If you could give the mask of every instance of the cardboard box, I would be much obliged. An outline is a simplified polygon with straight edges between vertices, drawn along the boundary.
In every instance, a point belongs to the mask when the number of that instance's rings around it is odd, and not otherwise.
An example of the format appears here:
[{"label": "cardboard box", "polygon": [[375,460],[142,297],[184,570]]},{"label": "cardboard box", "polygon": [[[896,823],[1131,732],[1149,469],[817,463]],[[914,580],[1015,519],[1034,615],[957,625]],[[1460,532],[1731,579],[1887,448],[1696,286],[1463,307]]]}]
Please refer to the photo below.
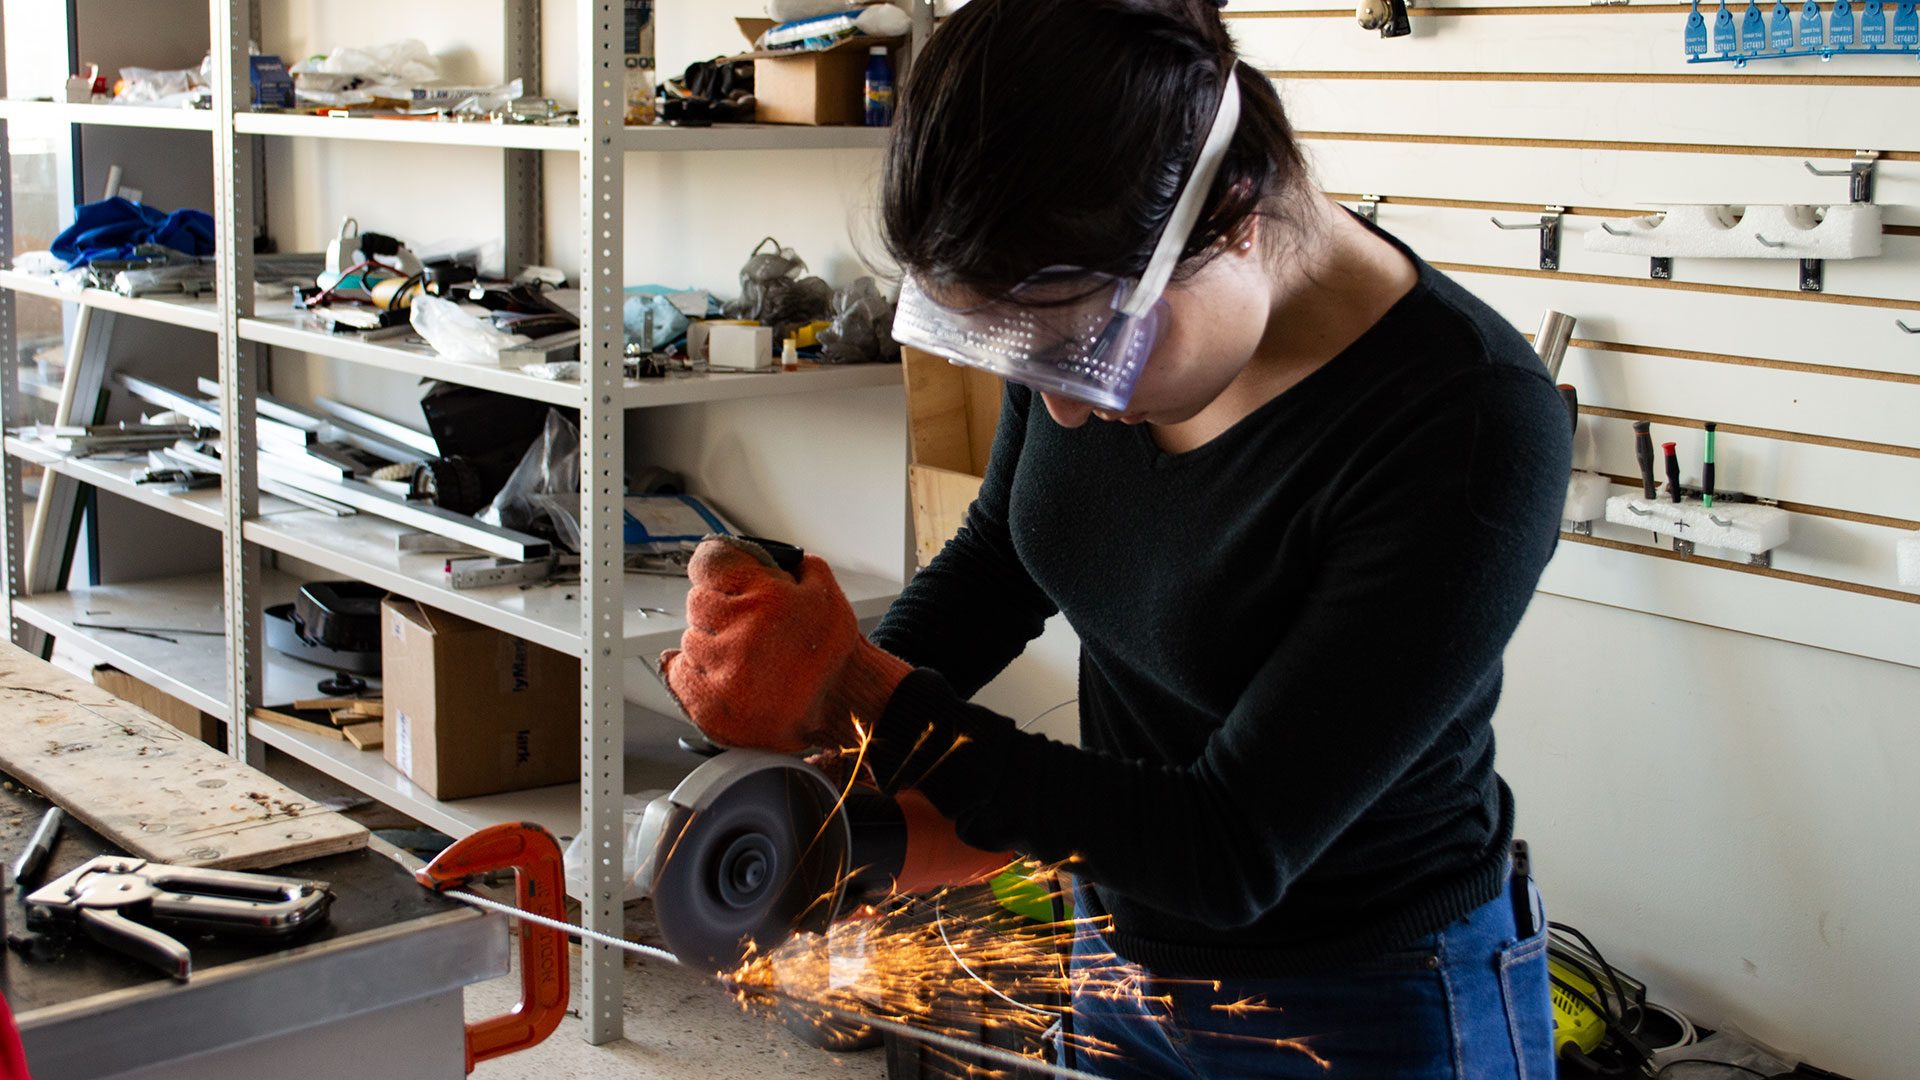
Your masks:
[{"label": "cardboard box", "polygon": [[435,799],[454,799],[574,781],[579,777],[580,675],[578,659],[463,618],[401,598],[391,596],[381,604],[385,714],[382,736],[384,758]]},{"label": "cardboard box", "polygon": [[226,741],[224,727],[218,719],[120,670],[104,664],[92,668],[92,680],[95,685],[119,698],[143,709],[176,728],[218,749],[225,749]]},{"label": "cardboard box", "polygon": [[1004,384],[998,377],[977,368],[952,364],[937,356],[909,347],[903,349],[903,370],[906,386],[910,451],[909,482],[918,564],[925,567],[962,525],[982,483],[997,424]]},{"label": "cardboard box", "polygon": [[[756,120],[761,123],[811,125],[862,125],[865,117],[865,72],[873,45],[886,45],[898,80],[900,73],[899,40],[856,36],[825,50],[813,52],[747,52],[735,58],[754,60],[754,95],[757,103]],[[750,43],[775,24],[771,19],[737,18],[736,23]]]}]

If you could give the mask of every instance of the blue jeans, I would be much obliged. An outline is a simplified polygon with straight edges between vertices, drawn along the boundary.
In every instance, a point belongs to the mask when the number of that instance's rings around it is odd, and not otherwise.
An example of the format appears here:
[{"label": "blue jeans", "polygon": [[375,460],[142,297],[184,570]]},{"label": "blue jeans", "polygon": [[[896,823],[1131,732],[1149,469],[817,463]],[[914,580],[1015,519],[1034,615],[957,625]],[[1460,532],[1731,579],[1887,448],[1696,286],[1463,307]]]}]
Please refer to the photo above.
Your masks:
[{"label": "blue jeans", "polygon": [[1408,948],[1329,973],[1272,979],[1164,980],[1113,956],[1098,935],[1086,934],[1074,945],[1072,1031],[1061,1062],[1113,1080],[1296,1078],[1317,1080],[1553,1080],[1552,1033],[1545,932],[1518,941],[1511,897],[1504,894]]}]

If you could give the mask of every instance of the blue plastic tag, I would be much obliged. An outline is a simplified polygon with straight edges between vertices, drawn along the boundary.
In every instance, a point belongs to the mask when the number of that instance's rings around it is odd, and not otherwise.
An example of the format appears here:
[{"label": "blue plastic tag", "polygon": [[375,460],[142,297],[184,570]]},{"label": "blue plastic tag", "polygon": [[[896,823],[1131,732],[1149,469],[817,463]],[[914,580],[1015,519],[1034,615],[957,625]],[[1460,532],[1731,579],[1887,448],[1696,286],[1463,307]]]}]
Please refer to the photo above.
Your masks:
[{"label": "blue plastic tag", "polygon": [[1770,13],[1768,46],[1770,50],[1782,52],[1791,51],[1794,45],[1794,33],[1791,13],[1784,0],[1775,0]]},{"label": "blue plastic tag", "polygon": [[1747,54],[1759,54],[1765,47],[1765,22],[1756,0],[1751,0],[1743,16],[1741,31],[1741,52]]},{"label": "blue plastic tag", "polygon": [[1705,20],[1699,9],[1698,0],[1694,0],[1686,21],[1684,36],[1684,50],[1692,57],[1698,58],[1708,50],[1708,35]]},{"label": "blue plastic tag", "polygon": [[[1725,0],[1721,0],[1714,19],[1713,34],[1715,51],[1723,55],[1730,55],[1738,52],[1738,39],[1735,20]],[[1840,3],[1844,3],[1848,0],[1836,0]]]},{"label": "blue plastic tag", "polygon": [[1831,46],[1838,49],[1851,48],[1855,42],[1855,22],[1851,0],[1834,0],[1829,22],[1828,36]]},{"label": "blue plastic tag", "polygon": [[1896,9],[1893,21],[1893,42],[1897,47],[1910,48],[1920,45],[1920,12],[1916,11],[1915,0],[1903,0]]},{"label": "blue plastic tag", "polygon": [[1820,50],[1824,48],[1824,25],[1817,0],[1805,0],[1801,10],[1799,26],[1799,43],[1802,50]]},{"label": "blue plastic tag", "polygon": [[1862,46],[1870,48],[1877,48],[1887,43],[1887,27],[1882,0],[1867,0],[1864,6],[1861,23],[1859,39]]}]

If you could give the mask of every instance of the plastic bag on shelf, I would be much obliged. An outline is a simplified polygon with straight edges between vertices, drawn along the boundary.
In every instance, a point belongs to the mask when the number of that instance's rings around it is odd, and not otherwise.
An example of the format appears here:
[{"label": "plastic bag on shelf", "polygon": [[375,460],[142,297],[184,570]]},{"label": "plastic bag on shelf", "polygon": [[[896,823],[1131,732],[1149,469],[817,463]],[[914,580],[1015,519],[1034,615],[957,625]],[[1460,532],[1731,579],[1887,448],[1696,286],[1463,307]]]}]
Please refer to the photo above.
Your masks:
[{"label": "plastic bag on shelf", "polygon": [[467,314],[455,302],[423,293],[411,302],[409,320],[412,326],[443,358],[461,363],[499,365],[501,349],[529,342],[527,337],[502,332],[484,320]]},{"label": "plastic bag on shelf", "polygon": [[579,437],[577,429],[556,409],[549,409],[542,436],[530,445],[521,460],[491,503],[474,516],[479,521],[504,528],[537,533],[542,522],[551,522],[553,533],[560,544],[572,553],[580,551],[579,502]]},{"label": "plastic bag on shelf", "polygon": [[338,47],[328,55],[308,58],[290,66],[299,99],[317,104],[337,106],[368,103],[379,97],[407,100],[412,88],[440,81],[440,63],[419,40],[408,39],[379,45]]},{"label": "plastic bag on shelf", "polygon": [[[658,350],[685,335],[689,325],[689,318],[677,308],[670,298],[677,291],[660,286],[634,286],[626,288],[622,314],[626,342],[639,344],[649,350]],[[647,339],[648,313],[651,313],[652,340]]]},{"label": "plastic bag on shelf", "polygon": [[899,362],[901,348],[891,335],[895,306],[881,294],[872,277],[860,277],[851,285],[834,293],[831,325],[818,333],[823,362],[835,363],[878,362]]},{"label": "plastic bag on shelf", "polygon": [[187,104],[207,91],[207,85],[199,69],[157,70],[134,67],[120,68],[120,78],[115,87],[114,104],[175,107]]},{"label": "plastic bag on shelf", "polygon": [[725,313],[729,318],[754,320],[773,327],[776,341],[790,336],[796,327],[830,317],[833,292],[830,285],[818,277],[802,275],[807,266],[793,249],[783,247],[771,236],[755,247],[740,272],[741,297],[726,306]]}]

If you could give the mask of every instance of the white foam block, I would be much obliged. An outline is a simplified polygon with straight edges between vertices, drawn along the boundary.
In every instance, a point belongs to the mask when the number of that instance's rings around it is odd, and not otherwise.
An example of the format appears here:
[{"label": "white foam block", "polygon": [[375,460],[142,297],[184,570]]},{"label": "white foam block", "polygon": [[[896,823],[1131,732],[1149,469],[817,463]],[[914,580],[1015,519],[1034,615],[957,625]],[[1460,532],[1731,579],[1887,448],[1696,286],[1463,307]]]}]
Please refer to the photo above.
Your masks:
[{"label": "white foam block", "polygon": [[1920,530],[1896,540],[1897,564],[1897,577],[1902,588],[1920,590]]},{"label": "white foam block", "polygon": [[1690,204],[1667,207],[1662,214],[1607,221],[1586,231],[1584,244],[1591,251],[1653,257],[1780,259],[1849,259],[1879,256],[1882,251],[1882,208],[1873,204],[1835,204],[1824,208],[1824,214],[1807,205],[1754,205],[1743,208],[1721,205]]},{"label": "white foam block", "polygon": [[1603,518],[1606,513],[1606,505],[1612,482],[1607,477],[1594,473],[1576,470],[1570,476],[1563,513],[1563,521],[1586,522]]},{"label": "white foam block", "polygon": [[1778,508],[1753,504],[1720,504],[1708,509],[1697,502],[1677,503],[1647,500],[1640,496],[1620,495],[1607,499],[1606,520],[1611,523],[1649,530],[1707,547],[1720,548],[1750,554],[1762,554],[1786,543],[1789,531],[1789,513]]}]

